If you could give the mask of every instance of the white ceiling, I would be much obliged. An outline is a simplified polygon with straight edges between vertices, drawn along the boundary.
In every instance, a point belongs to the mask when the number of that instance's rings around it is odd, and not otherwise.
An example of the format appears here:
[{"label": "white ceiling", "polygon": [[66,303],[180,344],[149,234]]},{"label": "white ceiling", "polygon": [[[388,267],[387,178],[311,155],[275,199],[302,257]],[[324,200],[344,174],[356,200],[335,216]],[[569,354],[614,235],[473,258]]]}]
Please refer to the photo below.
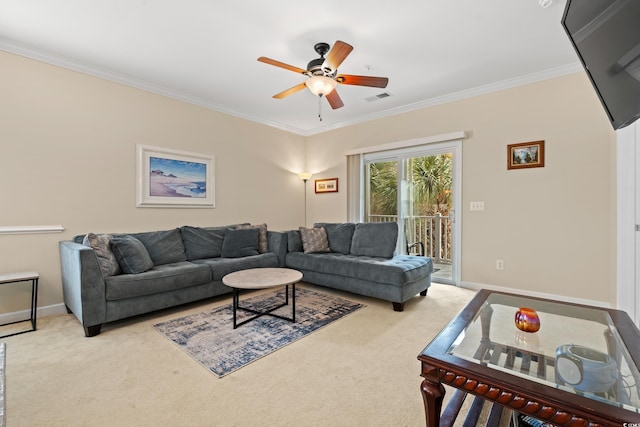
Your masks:
[{"label": "white ceiling", "polygon": [[[311,135],[347,125],[448,101],[582,70],[560,23],[566,0],[556,0],[545,10],[534,0],[351,0],[324,0],[317,3],[280,0],[213,1],[206,0],[1,0],[0,5],[0,49],[34,58],[151,91],[303,135]],[[338,90],[345,106],[335,111],[322,99],[322,121],[318,120],[319,100],[306,89],[281,100],[273,99],[273,95],[304,81],[305,76],[256,61],[261,55],[301,68],[318,56],[312,48],[317,41],[332,44],[339,39],[355,47],[340,67],[339,73],[389,77],[387,89],[339,85]],[[371,102],[367,99],[387,91],[392,96]]]}]

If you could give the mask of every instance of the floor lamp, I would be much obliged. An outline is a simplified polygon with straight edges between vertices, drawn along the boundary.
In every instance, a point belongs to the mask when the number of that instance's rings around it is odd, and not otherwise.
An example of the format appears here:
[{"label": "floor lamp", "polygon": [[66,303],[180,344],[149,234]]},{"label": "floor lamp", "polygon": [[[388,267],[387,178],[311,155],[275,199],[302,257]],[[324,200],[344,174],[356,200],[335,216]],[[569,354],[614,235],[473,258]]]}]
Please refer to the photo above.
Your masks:
[{"label": "floor lamp", "polygon": [[299,178],[304,181],[304,222],[306,228],[307,226],[307,191],[306,187],[307,181],[311,178],[312,174],[308,172],[301,172],[297,174]]}]

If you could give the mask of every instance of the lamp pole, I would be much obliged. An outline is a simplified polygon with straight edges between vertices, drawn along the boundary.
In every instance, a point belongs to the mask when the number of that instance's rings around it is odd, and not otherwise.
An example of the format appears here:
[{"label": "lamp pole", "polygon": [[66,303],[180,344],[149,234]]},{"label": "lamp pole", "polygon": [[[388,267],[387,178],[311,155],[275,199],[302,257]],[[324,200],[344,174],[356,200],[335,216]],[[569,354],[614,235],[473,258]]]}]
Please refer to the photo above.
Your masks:
[{"label": "lamp pole", "polygon": [[307,183],[307,179],[304,179],[304,223],[305,227],[307,227]]},{"label": "lamp pole", "polygon": [[298,176],[304,183],[304,224],[306,228],[307,226],[307,182],[313,174],[306,172],[299,172]]}]

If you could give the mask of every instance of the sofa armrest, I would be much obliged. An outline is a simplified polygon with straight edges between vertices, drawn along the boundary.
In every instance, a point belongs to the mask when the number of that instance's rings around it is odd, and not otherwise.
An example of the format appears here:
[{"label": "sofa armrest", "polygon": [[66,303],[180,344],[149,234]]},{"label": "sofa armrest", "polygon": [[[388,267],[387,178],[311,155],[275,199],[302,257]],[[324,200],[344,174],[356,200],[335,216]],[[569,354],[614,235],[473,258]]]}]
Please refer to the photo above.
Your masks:
[{"label": "sofa armrest", "polygon": [[59,245],[64,302],[68,309],[72,311],[85,328],[104,323],[106,318],[106,295],[105,282],[95,254],[92,248],[69,241],[60,241]]},{"label": "sofa armrest", "polygon": [[287,251],[287,236],[286,232],[282,232],[272,231],[268,230],[267,234],[269,251],[275,253],[278,257],[278,267],[285,267],[285,258]]}]

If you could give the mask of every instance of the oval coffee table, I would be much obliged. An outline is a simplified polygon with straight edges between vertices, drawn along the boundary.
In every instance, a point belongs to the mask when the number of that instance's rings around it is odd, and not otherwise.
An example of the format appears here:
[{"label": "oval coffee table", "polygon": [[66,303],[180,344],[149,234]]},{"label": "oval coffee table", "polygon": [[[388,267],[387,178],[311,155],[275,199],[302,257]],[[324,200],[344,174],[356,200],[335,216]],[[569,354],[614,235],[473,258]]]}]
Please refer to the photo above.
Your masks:
[{"label": "oval coffee table", "polygon": [[[234,329],[248,322],[264,315],[268,315],[290,321],[295,323],[295,284],[301,280],[303,276],[302,273],[296,270],[284,268],[255,268],[235,272],[228,274],[223,277],[222,282],[233,289],[233,327]],[[285,286],[285,300],[282,304],[264,311],[259,311],[246,307],[239,306],[239,295],[240,289],[251,290],[272,288],[280,286]],[[271,313],[277,309],[289,304],[289,284],[292,288],[292,317],[289,318]],[[256,315],[237,324],[236,315],[238,309],[246,311]]]}]

